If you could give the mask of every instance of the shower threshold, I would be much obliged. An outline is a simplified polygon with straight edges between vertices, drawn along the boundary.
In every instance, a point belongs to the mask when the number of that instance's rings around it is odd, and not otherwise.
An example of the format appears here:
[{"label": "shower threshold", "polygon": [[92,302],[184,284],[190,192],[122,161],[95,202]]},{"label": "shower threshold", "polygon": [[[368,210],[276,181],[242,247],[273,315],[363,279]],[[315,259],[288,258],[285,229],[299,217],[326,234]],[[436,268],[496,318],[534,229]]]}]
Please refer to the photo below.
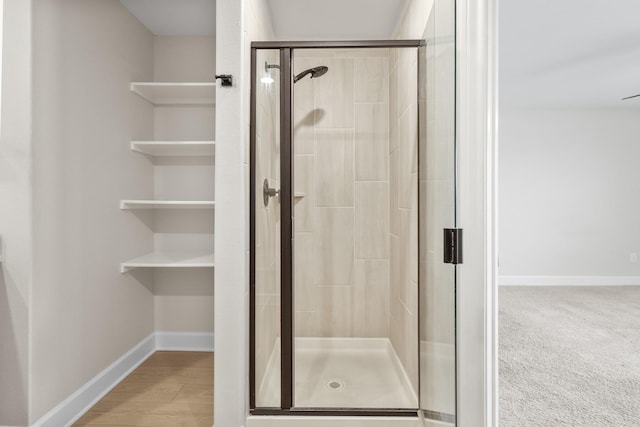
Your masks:
[{"label": "shower threshold", "polygon": [[[389,339],[385,338],[305,338],[295,339],[295,408],[325,408],[418,409],[418,398],[409,378]],[[279,366],[280,344],[277,342],[272,353],[269,365],[260,388],[261,396],[270,395],[279,396],[280,373]]]}]

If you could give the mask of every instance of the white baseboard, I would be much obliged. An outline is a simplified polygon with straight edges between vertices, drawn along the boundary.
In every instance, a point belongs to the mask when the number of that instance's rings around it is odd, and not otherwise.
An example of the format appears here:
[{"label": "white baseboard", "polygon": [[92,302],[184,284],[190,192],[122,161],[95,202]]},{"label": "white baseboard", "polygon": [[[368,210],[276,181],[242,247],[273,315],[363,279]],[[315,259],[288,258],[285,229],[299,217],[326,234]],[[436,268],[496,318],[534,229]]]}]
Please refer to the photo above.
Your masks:
[{"label": "white baseboard", "polygon": [[173,351],[205,351],[214,352],[214,333],[208,333],[174,332],[156,332],[156,350]]},{"label": "white baseboard", "polygon": [[498,284],[501,286],[623,286],[640,285],[640,276],[498,276]]},{"label": "white baseboard", "polygon": [[151,334],[100,373],[94,377],[37,421],[31,427],[51,427],[70,426],[114,387],[150,356],[156,350],[155,335]]},{"label": "white baseboard", "polygon": [[135,369],[157,350],[173,351],[214,351],[214,333],[190,333],[156,332],[147,337],[131,349],[112,364],[94,377],[37,421],[30,427],[51,427],[70,426]]}]

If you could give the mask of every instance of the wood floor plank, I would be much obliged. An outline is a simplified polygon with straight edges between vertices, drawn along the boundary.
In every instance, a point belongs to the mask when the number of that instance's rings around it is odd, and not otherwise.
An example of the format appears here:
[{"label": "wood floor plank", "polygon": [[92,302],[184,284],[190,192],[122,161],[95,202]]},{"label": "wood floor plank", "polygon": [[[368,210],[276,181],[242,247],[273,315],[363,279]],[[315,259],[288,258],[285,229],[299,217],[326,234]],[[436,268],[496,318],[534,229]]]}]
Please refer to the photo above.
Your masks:
[{"label": "wood floor plank", "polygon": [[[136,401],[143,402],[143,401],[150,402],[163,402],[165,403],[173,401],[176,397],[179,391],[173,392],[160,392],[148,391],[134,392],[116,391],[112,391],[105,396],[101,401],[114,402]],[[180,385],[176,385],[180,388]]]},{"label": "wood floor plank", "polygon": [[164,351],[160,352],[156,352],[144,362],[141,366],[148,367],[167,367],[178,368],[182,367],[199,368],[204,368],[213,369],[213,353],[209,352],[177,352]]},{"label": "wood floor plank", "polygon": [[146,382],[129,382],[125,380],[118,385],[103,398],[102,401],[144,401],[169,402],[173,401],[184,385],[182,384],[165,384],[163,383],[157,384]]},{"label": "wood floor plank", "polygon": [[168,393],[178,393],[182,387],[182,384],[159,383],[142,382],[130,381],[129,376],[111,390],[113,392],[121,392],[134,393],[145,392]]},{"label": "wood floor plank", "polygon": [[132,381],[143,382],[150,382],[156,384],[160,383],[167,384],[213,384],[213,369],[195,368],[182,368],[152,367],[147,368],[141,366],[130,375]]},{"label": "wood floor plank", "polygon": [[174,402],[188,403],[201,404],[207,404],[213,401],[213,388],[207,385],[195,384],[185,384],[175,397]]},{"label": "wood floor plank", "polygon": [[119,384],[76,422],[74,426],[129,427],[210,427],[213,423],[213,353],[192,352],[158,352],[153,355]]}]

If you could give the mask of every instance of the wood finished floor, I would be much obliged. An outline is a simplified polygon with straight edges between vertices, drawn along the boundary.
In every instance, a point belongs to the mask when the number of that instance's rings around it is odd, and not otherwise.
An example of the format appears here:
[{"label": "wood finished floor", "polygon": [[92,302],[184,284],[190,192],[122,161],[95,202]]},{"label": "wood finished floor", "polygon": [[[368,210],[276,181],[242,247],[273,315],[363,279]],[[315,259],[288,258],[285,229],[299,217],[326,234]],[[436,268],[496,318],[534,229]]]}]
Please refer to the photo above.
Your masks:
[{"label": "wood finished floor", "polygon": [[211,427],[213,423],[213,353],[205,352],[170,352],[163,351],[155,353],[128,376],[75,423],[74,426],[122,427],[127,426],[162,427]]}]

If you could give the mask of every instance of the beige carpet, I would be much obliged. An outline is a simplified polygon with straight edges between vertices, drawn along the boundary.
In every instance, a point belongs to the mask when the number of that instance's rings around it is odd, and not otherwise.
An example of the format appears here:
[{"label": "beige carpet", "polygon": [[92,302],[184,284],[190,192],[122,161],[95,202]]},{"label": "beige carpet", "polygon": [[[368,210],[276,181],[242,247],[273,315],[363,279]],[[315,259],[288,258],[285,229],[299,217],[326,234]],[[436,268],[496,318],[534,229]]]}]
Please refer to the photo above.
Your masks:
[{"label": "beige carpet", "polygon": [[606,426],[627,427],[640,427],[640,287],[501,287],[499,294],[500,317],[499,331],[500,427]]}]

